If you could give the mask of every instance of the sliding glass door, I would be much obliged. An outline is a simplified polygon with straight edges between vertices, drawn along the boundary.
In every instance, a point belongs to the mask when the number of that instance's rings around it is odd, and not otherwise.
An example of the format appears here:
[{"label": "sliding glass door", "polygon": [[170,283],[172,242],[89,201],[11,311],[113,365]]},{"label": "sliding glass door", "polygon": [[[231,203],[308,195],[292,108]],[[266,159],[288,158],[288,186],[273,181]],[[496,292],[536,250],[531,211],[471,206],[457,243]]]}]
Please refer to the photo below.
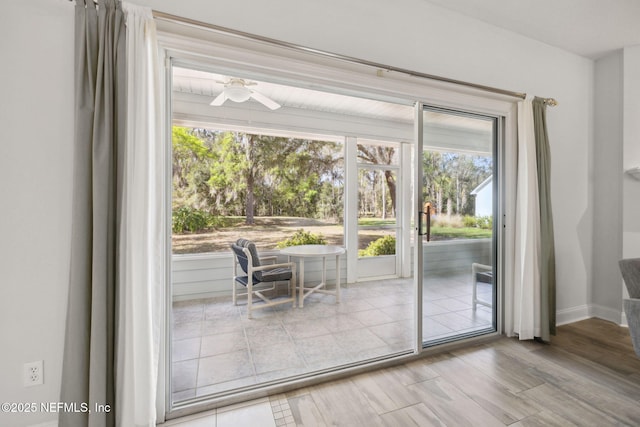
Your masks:
[{"label": "sliding glass door", "polygon": [[[309,89],[295,81],[289,83],[253,80],[253,74],[238,69],[232,77],[215,69],[178,63],[172,69],[171,184],[172,231],[171,250],[170,354],[169,406],[180,410],[210,399],[224,400],[237,394],[254,395],[269,386],[289,387],[293,380],[327,376],[357,366],[410,355],[427,346],[496,331],[497,268],[495,223],[500,175],[497,161],[498,117],[419,105],[415,117],[410,104],[335,93],[335,89]],[[259,255],[280,264],[290,261],[286,248],[312,244],[344,247],[346,253],[335,262],[309,258],[293,284],[337,290],[341,278],[340,296],[316,292],[299,305],[288,300],[291,283],[277,282],[251,301],[253,307],[265,300],[285,299],[285,305],[266,305],[249,316],[247,295],[233,298],[239,270],[228,246],[240,238],[254,242]],[[274,109],[258,100],[216,102],[232,81],[241,81],[281,106]],[[411,238],[412,205],[417,202],[419,232]],[[411,157],[412,136],[416,146]]]},{"label": "sliding glass door", "polygon": [[[514,150],[516,114],[514,100],[452,90],[418,79],[413,82],[400,76],[343,69],[344,64],[319,64],[316,57],[291,60],[291,51],[266,50],[262,44],[239,48],[223,38],[215,42],[191,43],[181,39],[163,41],[171,65],[166,77],[171,122],[167,124],[167,150],[172,153],[167,175],[167,210],[172,214],[168,274],[166,377],[167,409],[173,416],[262,396],[268,391],[284,390],[338,376],[362,366],[408,360],[427,346],[497,331],[500,274],[510,263],[498,263],[498,245],[513,240],[498,238],[497,222],[514,203],[511,190],[499,184],[514,182]],[[258,255],[278,264],[288,263],[291,246],[316,244],[345,248],[337,262],[311,258],[297,262],[293,286],[308,288],[322,286],[341,295],[314,292],[300,305],[287,300],[292,284],[286,280],[265,285],[262,295],[252,296],[252,309],[266,299],[286,301],[280,305],[264,305],[249,317],[247,294],[233,298],[245,278],[229,247],[240,238],[254,242]],[[468,112],[413,104],[418,98],[468,107]],[[497,146],[506,151],[499,154],[510,178],[502,180]]]},{"label": "sliding glass door", "polygon": [[416,182],[419,217],[415,276],[422,297],[421,324],[423,345],[428,346],[465,337],[496,331],[496,241],[495,224],[499,175],[496,158],[498,118],[482,115],[424,106],[417,120],[421,128],[416,149]]}]

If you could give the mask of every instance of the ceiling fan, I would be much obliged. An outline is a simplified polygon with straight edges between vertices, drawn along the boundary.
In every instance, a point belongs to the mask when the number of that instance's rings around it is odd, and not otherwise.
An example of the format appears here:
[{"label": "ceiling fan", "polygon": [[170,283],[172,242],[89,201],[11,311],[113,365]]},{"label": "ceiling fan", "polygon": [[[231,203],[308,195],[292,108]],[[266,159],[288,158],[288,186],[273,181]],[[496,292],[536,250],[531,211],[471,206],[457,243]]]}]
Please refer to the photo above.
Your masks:
[{"label": "ceiling fan", "polygon": [[247,101],[250,97],[261,103],[271,110],[279,109],[281,105],[261,93],[247,87],[258,84],[257,83],[239,78],[230,78],[224,82],[218,82],[224,84],[223,91],[209,104],[213,106],[220,106],[228,99],[235,102],[240,103]]}]

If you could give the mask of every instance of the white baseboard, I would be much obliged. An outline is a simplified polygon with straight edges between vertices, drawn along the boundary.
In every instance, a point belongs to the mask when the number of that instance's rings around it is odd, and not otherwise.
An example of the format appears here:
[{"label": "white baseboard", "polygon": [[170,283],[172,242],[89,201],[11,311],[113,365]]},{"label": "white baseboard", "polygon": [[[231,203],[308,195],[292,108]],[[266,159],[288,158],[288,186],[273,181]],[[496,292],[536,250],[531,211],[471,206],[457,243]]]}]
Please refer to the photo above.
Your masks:
[{"label": "white baseboard", "polygon": [[558,326],[575,322],[587,319],[593,317],[591,313],[590,307],[586,305],[556,311],[556,324]]},{"label": "white baseboard", "polygon": [[31,427],[58,427],[58,423],[56,419],[55,421],[51,421],[34,425],[28,426]]},{"label": "white baseboard", "polygon": [[556,311],[556,323],[558,326],[583,320],[594,317],[612,322],[626,327],[626,318],[623,312],[607,307],[595,304],[585,305]]},{"label": "white baseboard", "polygon": [[621,325],[623,324],[623,318],[622,320],[623,313],[622,311],[599,305],[595,304],[591,304],[591,309],[592,317],[596,317],[605,320]]}]

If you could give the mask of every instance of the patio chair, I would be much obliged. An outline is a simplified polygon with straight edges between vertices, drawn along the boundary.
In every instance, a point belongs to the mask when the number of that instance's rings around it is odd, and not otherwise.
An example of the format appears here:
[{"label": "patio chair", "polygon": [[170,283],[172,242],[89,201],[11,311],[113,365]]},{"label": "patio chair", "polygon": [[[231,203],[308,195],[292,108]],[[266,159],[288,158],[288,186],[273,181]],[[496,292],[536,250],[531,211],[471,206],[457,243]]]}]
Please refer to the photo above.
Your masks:
[{"label": "patio chair", "polygon": [[[230,245],[234,255],[232,302],[236,306],[238,296],[247,296],[247,306],[248,318],[251,319],[253,310],[274,306],[291,302],[294,308],[296,303],[295,276],[295,264],[291,262],[283,263],[276,263],[276,256],[259,257],[255,244],[247,239],[239,239]],[[276,282],[288,281],[289,298],[277,298]],[[254,296],[263,301],[259,304],[254,304],[253,300]],[[247,292],[238,293],[238,285],[244,288]],[[269,297],[264,293],[273,292]]]},{"label": "patio chair", "polygon": [[624,259],[619,262],[619,267],[630,298],[624,300],[624,309],[635,353],[640,357],[640,258],[635,258],[631,259]]},{"label": "patio chair", "polygon": [[475,311],[477,307],[477,303],[489,307],[493,307],[491,302],[484,301],[477,298],[477,291],[478,283],[486,283],[493,284],[493,270],[492,266],[476,263],[472,263],[472,298],[473,310]]}]

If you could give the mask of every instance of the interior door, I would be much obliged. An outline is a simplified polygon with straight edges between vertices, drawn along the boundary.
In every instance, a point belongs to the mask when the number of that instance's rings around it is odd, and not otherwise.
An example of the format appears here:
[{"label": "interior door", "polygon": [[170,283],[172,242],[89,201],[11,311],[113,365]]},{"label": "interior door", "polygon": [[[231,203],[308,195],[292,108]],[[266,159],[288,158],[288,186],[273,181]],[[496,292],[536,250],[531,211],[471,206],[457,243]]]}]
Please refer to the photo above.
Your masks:
[{"label": "interior door", "polygon": [[416,190],[417,213],[415,270],[416,284],[420,288],[421,304],[420,317],[422,342],[424,346],[496,331],[496,239],[495,224],[499,175],[497,157],[497,128],[498,118],[485,115],[426,106],[422,106],[417,116],[416,173]]}]

